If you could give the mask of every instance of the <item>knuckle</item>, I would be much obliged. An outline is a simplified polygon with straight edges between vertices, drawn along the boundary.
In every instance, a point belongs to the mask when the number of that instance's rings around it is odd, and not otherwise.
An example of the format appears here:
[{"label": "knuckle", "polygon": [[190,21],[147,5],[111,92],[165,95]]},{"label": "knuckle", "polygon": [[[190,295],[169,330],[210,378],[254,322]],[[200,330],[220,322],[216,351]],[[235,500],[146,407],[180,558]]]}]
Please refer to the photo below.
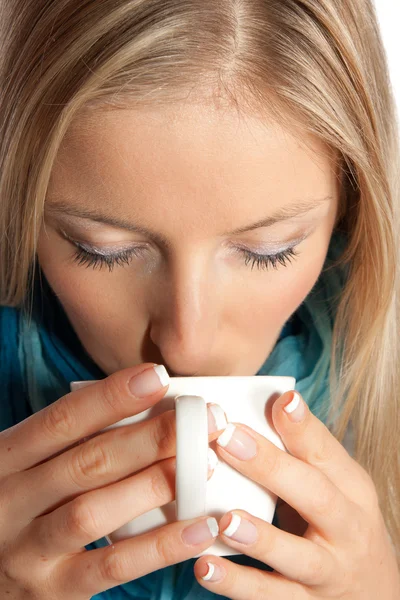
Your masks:
[{"label": "knuckle", "polygon": [[273,552],[276,547],[277,539],[275,532],[275,528],[271,525],[269,527],[267,526],[266,530],[265,535],[262,536],[262,539],[259,544],[265,554],[266,557],[270,556]]},{"label": "knuckle", "polygon": [[249,591],[248,600],[257,600],[265,598],[270,597],[269,591],[272,595],[272,590],[269,589],[268,580],[265,576],[265,574],[261,572],[256,574],[256,580]]},{"label": "knuckle", "polygon": [[312,583],[316,585],[322,583],[325,578],[326,564],[322,557],[320,553],[312,553],[309,559],[307,567],[308,580],[314,582]]},{"label": "knuckle", "polygon": [[22,564],[21,556],[19,556],[14,552],[10,552],[6,555],[4,552],[0,557],[0,570],[1,578],[5,580],[5,584],[12,584],[12,586],[17,585],[18,588],[22,588],[26,591],[32,587],[39,578],[38,573],[32,574],[34,577],[29,578],[27,574],[26,564]]},{"label": "knuckle", "polygon": [[126,400],[126,389],[124,389],[119,378],[114,375],[111,375],[103,380],[102,389],[102,394],[105,405],[110,408],[113,413],[124,405]]},{"label": "knuckle", "polygon": [[51,441],[58,440],[61,438],[68,440],[72,431],[76,430],[77,423],[70,405],[65,399],[69,396],[67,395],[54,403],[44,410],[42,416],[42,426],[44,433]]},{"label": "knuckle", "polygon": [[[265,460],[261,461],[263,462],[262,468],[265,472],[265,466],[268,473],[272,478],[277,477],[281,474],[282,468],[282,462],[283,458],[280,454],[284,454],[277,450],[272,452],[265,452]],[[283,457],[286,458],[286,456]]]},{"label": "knuckle", "polygon": [[176,553],[176,544],[171,536],[171,534],[163,532],[159,532],[154,541],[154,545],[156,556],[156,560],[158,564],[166,565],[170,564],[174,557]]},{"label": "knuckle", "polygon": [[330,481],[329,479],[324,477],[321,481],[317,482],[314,487],[309,488],[312,489],[316,489],[317,493],[311,495],[310,499],[312,504],[312,508],[315,513],[319,515],[325,515],[331,513],[337,500],[337,493],[334,485]]},{"label": "knuckle", "polygon": [[113,453],[111,448],[108,448],[106,453],[102,441],[98,442],[98,438],[94,438],[81,445],[76,448],[72,459],[69,463],[70,467],[70,475],[73,482],[79,485],[88,481],[97,480],[102,476],[112,471]]},{"label": "knuckle", "polygon": [[0,573],[2,578],[11,583],[11,582],[16,583],[19,579],[18,570],[16,567],[16,562],[12,553],[2,553],[0,556]]},{"label": "knuckle", "polygon": [[351,539],[361,540],[364,535],[365,523],[362,523],[358,511],[354,511],[355,514],[353,514],[351,520],[349,520],[349,531]]},{"label": "knuckle", "polygon": [[332,460],[333,454],[332,446],[330,438],[327,436],[321,436],[317,444],[312,445],[312,450],[309,451],[308,455],[305,456],[305,461],[309,463],[317,466],[326,464]]},{"label": "knuckle", "polygon": [[165,504],[168,500],[171,495],[169,486],[162,468],[157,466],[152,468],[150,474],[148,484],[149,493],[148,495],[152,505],[156,502],[157,506]]},{"label": "knuckle", "polygon": [[71,502],[65,516],[65,525],[68,535],[79,538],[83,534],[85,538],[96,539],[96,536],[101,527],[101,523],[98,523],[96,516],[90,503],[86,500],[79,497]]},{"label": "knuckle", "polygon": [[124,583],[130,579],[134,578],[131,567],[130,569],[126,562],[126,553],[125,555],[115,547],[113,549],[109,548],[110,551],[105,552],[104,558],[100,563],[99,568],[101,577],[104,581],[119,584]]},{"label": "knuckle", "polygon": [[168,457],[175,453],[176,449],[176,431],[174,415],[174,411],[167,411],[154,419],[150,432],[151,443],[158,458]]},{"label": "knuckle", "polygon": [[36,556],[30,557],[29,567],[27,570],[27,558],[24,552],[23,542],[19,541],[14,541],[13,550],[7,549],[4,543],[0,557],[0,578],[2,586],[6,587],[10,586],[12,590],[16,589],[25,594],[23,598],[32,598],[39,599],[52,598],[55,596],[46,595],[44,591],[47,590],[47,583],[49,571],[44,569],[42,565],[37,566]]},{"label": "knuckle", "polygon": [[[349,539],[353,540],[358,539],[358,549],[362,556],[376,545],[376,540],[374,526],[371,516],[366,514],[362,508],[354,505],[354,510],[349,521]],[[356,548],[355,552],[357,552]]]}]

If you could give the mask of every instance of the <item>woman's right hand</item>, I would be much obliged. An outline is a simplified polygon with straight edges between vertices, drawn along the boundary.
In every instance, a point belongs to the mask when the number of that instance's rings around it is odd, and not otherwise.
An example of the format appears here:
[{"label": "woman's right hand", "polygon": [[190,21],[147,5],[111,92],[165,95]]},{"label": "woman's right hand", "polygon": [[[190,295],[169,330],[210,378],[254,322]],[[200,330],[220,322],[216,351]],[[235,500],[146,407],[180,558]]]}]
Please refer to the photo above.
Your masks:
[{"label": "woman's right hand", "polygon": [[[151,419],[99,433],[101,429],[122,419],[140,413],[160,401],[168,389],[160,384],[151,362],[116,372],[102,380],[72,392],[0,434],[0,597],[16,600],[88,600],[94,595],[159,569],[191,558],[211,545],[215,540],[208,528],[206,517],[171,523],[144,534],[120,541],[110,546],[88,551],[84,546],[108,534],[137,516],[174,500],[176,456],[175,411],[169,410]],[[195,545],[185,544],[181,533],[193,524],[192,539],[197,537],[203,541]],[[140,397],[130,389],[143,389],[146,376],[151,395]],[[209,442],[217,437],[218,432],[209,433]]]}]

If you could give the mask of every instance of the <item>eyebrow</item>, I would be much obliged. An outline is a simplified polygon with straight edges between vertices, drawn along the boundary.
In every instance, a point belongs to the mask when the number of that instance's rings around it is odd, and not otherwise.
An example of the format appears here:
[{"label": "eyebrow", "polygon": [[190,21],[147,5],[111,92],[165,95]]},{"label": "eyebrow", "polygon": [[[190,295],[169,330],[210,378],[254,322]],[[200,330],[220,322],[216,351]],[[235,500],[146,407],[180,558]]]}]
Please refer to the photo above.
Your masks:
[{"label": "eyebrow", "polygon": [[[52,200],[47,201],[45,205],[45,211],[56,216],[68,215],[74,217],[90,220],[133,232],[143,234],[152,238],[159,243],[168,245],[168,241],[163,235],[152,230],[133,223],[124,219],[118,218],[114,215],[85,207],[74,206],[61,198],[56,201]],[[236,235],[264,227],[269,227],[279,222],[303,215],[328,201],[333,199],[332,195],[326,197],[303,200],[281,208],[273,214],[254,223],[223,234],[224,235]]]}]

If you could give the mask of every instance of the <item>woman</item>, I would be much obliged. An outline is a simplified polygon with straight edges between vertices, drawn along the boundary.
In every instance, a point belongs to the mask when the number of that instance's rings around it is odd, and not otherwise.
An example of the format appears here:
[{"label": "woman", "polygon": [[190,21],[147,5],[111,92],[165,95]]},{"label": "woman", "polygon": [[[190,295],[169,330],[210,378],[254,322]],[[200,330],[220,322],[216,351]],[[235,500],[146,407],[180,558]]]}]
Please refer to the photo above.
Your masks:
[{"label": "woman", "polygon": [[[397,132],[385,56],[371,0],[267,0],[207,2],[147,0],[62,1],[16,0],[1,3],[1,120],[0,177],[1,217],[0,278],[1,300],[1,513],[0,588],[3,598],[212,598],[345,598],[351,600],[399,597],[400,591],[400,470],[397,444],[399,364],[398,262],[399,200]],[[104,536],[142,512],[172,501],[174,454],[173,411],[126,436],[95,433],[109,424],[147,408],[165,395],[169,375],[294,375],[297,393],[286,392],[273,406],[273,421],[289,452],[285,456],[254,431],[237,424],[233,438],[218,446],[218,456],[280,497],[279,517],[271,525],[239,510],[208,527],[204,518],[170,524],[152,533],[108,546]],[[217,534],[242,554],[232,557],[194,556],[211,545]],[[68,395],[70,380],[101,380]],[[343,441],[352,424],[354,450]],[[247,443],[255,455],[235,456]],[[214,427],[210,439],[221,439]]]}]

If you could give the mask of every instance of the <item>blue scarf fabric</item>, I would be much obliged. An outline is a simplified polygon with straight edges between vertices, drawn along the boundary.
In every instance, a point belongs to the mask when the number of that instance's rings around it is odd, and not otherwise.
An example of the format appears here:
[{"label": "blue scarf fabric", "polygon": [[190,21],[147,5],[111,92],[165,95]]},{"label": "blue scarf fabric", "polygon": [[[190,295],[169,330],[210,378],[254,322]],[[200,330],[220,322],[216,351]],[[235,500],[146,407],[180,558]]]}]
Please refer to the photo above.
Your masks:
[{"label": "blue scarf fabric", "polygon": [[[30,322],[18,308],[0,306],[0,431],[8,428],[54,402],[69,391],[69,381],[101,379],[107,376],[94,362],[82,345],[71,325],[61,304],[49,285],[38,265],[34,288],[33,316]],[[346,237],[337,231],[332,235],[324,267],[314,287],[283,328],[279,339],[257,375],[290,375],[296,378],[296,389],[300,392],[314,414],[325,423],[329,407],[329,377],[332,331],[338,301],[345,282],[346,270],[342,267],[329,268],[341,255],[345,247]],[[93,596],[92,600],[128,600],[133,598],[143,600],[210,600],[224,597],[205,590],[197,582],[193,574],[193,566],[196,559],[189,560],[164,568],[122,585]],[[235,555],[227,558],[234,562],[270,571],[270,567],[244,555]],[[86,546],[87,551],[109,545],[104,537]],[[272,524],[279,526],[276,515]]]}]

